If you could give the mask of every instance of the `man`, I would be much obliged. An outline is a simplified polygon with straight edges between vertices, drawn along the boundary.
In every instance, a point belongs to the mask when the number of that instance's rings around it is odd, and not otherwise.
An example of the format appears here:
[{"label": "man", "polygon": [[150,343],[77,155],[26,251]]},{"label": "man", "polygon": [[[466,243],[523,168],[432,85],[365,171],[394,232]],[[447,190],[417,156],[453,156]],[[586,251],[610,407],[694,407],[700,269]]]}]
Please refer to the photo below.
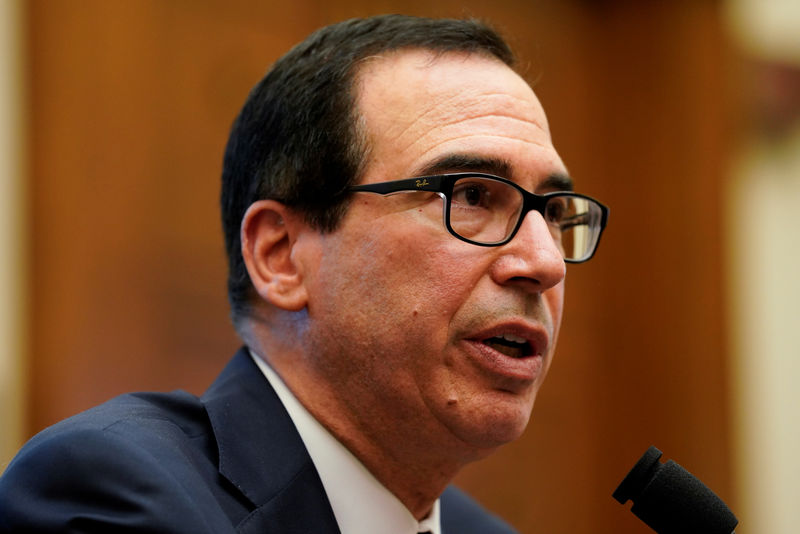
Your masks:
[{"label": "man", "polygon": [[510,532],[510,528],[448,484],[460,469],[522,434],[537,392],[551,363],[562,314],[565,261],[584,261],[593,255],[608,213],[598,202],[571,192],[571,182],[551,142],[544,112],[529,86],[512,70],[513,58],[506,44],[491,30],[475,22],[385,16],[346,22],[318,31],[283,57],[252,91],[232,130],[223,171],[222,212],[230,266],[229,289],[234,324],[246,344],[202,398],[183,393],[126,395],[43,431],[27,444],[0,480],[0,532],[144,532],[473,533]]}]

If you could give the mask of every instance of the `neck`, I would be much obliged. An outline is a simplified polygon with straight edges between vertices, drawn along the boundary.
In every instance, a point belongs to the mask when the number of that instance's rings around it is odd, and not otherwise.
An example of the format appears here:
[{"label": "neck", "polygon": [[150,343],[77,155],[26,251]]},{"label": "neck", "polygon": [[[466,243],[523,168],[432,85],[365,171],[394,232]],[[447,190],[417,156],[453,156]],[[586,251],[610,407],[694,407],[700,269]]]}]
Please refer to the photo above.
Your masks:
[{"label": "neck", "polygon": [[430,425],[421,424],[422,417],[406,416],[396,413],[354,411],[342,400],[347,394],[332,388],[320,378],[304,376],[297,365],[282,366],[268,360],[298,400],[313,416],[365,466],[378,481],[398,498],[418,521],[428,516],[434,504],[446,487],[465,465],[489,454],[490,450],[476,451],[439,426],[432,432]]},{"label": "neck", "polygon": [[458,438],[429,414],[421,413],[420,409],[410,408],[365,394],[357,384],[336,385],[314,367],[306,364],[302,347],[291,348],[285,342],[289,336],[278,339],[268,336],[259,323],[251,323],[250,335],[244,341],[273,368],[303,406],[372,473],[374,477],[398,498],[418,521],[427,517],[436,501],[446,487],[464,466],[491,453],[493,449],[477,449]]},{"label": "neck", "polygon": [[325,397],[316,393],[313,399],[298,397],[315,418],[365,466],[378,481],[398,498],[418,521],[428,516],[436,500],[464,465],[477,458],[467,455],[462,451],[456,452],[454,448],[441,446],[441,441],[423,438],[412,429],[388,428],[397,422],[385,423],[378,428],[371,428],[362,421],[331,415],[331,403],[324,401]]},{"label": "neck", "polygon": [[426,451],[423,447],[417,447],[414,439],[409,436],[399,436],[390,440],[382,440],[363,433],[363,429],[347,427],[339,422],[326,422],[323,415],[314,414],[321,422],[372,474],[378,481],[398,498],[417,520],[421,520],[429,515],[434,504],[446,487],[463,466],[462,462]]}]

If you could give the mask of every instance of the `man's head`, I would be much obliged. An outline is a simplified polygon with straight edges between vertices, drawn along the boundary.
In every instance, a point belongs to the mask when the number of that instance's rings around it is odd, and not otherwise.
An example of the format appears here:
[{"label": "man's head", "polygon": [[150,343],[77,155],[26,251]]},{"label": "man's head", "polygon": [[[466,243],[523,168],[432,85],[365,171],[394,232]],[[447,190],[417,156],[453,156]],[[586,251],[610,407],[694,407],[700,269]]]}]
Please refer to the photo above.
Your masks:
[{"label": "man's head", "polygon": [[[290,123],[283,124],[286,104],[255,98],[260,107],[274,107],[282,120],[249,126],[256,139],[267,137],[276,154],[269,160],[294,162],[287,168],[253,164],[250,176],[239,175],[243,184],[254,177],[278,184],[246,195],[224,194],[224,207],[237,206],[227,217],[229,254],[237,257],[239,244],[258,319],[244,321],[252,329],[248,341],[265,356],[307,408],[375,473],[397,464],[437,470],[442,477],[451,476],[458,467],[519,436],[526,426],[536,394],[551,363],[561,320],[566,259],[581,261],[592,252],[606,213],[592,202],[576,200],[582,208],[571,211],[571,182],[551,140],[545,113],[529,85],[510,68],[511,56],[495,35],[472,23],[445,22],[443,34],[456,38],[455,28],[485,36],[490,46],[426,46],[420,43],[369,50],[349,65],[340,104],[304,104],[316,118],[320,107],[339,110],[343,121],[312,132],[332,145],[304,154],[309,161],[290,155],[300,146]],[[412,19],[388,19],[347,23],[364,30],[384,24],[418,24]],[[299,61],[318,51],[318,45],[303,44],[291,53]],[[577,228],[593,228],[568,244],[562,237]],[[326,43],[325,58],[347,45]],[[433,42],[436,23],[420,21]],[[226,164],[226,183],[234,181],[236,167]],[[231,153],[247,138],[234,132]],[[269,77],[256,92],[275,92]],[[322,91],[311,72],[306,72],[316,92]]]},{"label": "man's head", "polygon": [[476,21],[428,19],[397,15],[388,15],[364,19],[356,19],[320,29],[281,58],[251,92],[232,129],[224,160],[222,198],[223,226],[229,263],[228,292],[235,324],[248,315],[254,294],[240,251],[240,225],[245,211],[256,200],[267,198],[275,199],[303,213],[309,223],[322,231],[336,229],[350,197],[344,190],[358,181],[370,148],[365,141],[359,113],[355,108],[354,78],[368,58],[395,50],[417,48],[439,53],[458,51],[490,56],[510,66],[515,58],[506,43],[491,29]]}]

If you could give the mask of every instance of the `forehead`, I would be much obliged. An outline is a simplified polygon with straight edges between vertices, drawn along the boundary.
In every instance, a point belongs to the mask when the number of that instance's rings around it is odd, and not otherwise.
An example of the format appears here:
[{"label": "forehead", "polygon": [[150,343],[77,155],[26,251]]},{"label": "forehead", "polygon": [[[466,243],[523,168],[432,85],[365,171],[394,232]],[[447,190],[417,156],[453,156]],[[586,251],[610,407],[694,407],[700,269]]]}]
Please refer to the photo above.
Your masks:
[{"label": "forehead", "polygon": [[548,175],[565,173],[565,169],[552,144],[545,114],[537,98],[526,82],[510,68],[497,59],[477,54],[447,52],[439,55],[423,50],[405,50],[365,60],[355,80],[356,104],[369,147],[363,181],[384,181],[422,174],[438,161],[503,161],[510,178],[533,190]]}]

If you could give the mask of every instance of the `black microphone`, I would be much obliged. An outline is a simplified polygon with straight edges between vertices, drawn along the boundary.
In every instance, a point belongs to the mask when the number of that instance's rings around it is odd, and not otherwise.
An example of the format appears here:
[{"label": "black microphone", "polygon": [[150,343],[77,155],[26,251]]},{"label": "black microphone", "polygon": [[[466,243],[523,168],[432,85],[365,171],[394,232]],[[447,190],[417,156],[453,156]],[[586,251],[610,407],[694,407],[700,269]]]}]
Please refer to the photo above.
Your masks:
[{"label": "black microphone", "polygon": [[623,505],[629,500],[634,502],[631,511],[658,534],[732,534],[739,521],[722,500],[699,480],[671,459],[662,465],[659,461],[663,453],[652,445],[638,461],[613,493],[613,497]]}]

